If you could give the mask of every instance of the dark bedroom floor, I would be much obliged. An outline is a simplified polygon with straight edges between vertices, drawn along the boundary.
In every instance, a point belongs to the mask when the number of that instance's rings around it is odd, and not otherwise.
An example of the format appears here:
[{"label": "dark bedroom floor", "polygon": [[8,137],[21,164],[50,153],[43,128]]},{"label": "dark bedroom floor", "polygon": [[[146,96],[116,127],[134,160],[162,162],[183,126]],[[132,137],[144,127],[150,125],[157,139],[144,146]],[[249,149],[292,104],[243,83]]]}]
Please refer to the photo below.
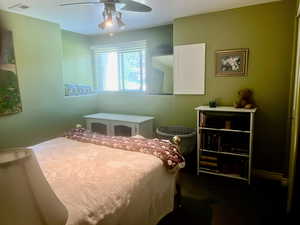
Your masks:
[{"label": "dark bedroom floor", "polygon": [[256,182],[250,186],[245,183],[226,178],[204,175],[197,176],[187,172],[181,172],[179,178],[182,189],[182,207],[171,213],[161,220],[158,225],[251,225],[288,224],[285,215],[286,193],[286,188],[281,187],[278,183]]}]

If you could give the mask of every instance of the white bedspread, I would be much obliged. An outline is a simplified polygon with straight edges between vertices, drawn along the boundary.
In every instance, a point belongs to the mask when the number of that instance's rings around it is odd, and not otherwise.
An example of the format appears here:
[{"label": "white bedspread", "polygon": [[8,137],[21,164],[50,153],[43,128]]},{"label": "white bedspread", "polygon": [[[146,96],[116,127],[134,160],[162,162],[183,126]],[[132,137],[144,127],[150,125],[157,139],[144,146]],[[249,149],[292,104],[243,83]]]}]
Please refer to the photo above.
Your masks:
[{"label": "white bedspread", "polygon": [[175,183],[175,174],[170,174],[163,165],[161,160],[153,156],[141,153],[118,150],[92,144],[78,142],[64,138],[57,138],[32,147],[36,155],[42,169],[50,185],[58,197],[67,208],[69,215],[67,225],[153,225],[157,224],[159,220],[173,209],[173,203]]}]

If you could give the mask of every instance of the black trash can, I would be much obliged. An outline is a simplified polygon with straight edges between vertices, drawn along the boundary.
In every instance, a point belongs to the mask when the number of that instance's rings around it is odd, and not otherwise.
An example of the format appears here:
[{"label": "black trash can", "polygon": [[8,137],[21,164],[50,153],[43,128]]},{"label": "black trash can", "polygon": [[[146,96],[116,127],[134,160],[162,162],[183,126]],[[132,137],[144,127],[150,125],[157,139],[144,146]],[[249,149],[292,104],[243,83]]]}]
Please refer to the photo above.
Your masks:
[{"label": "black trash can", "polygon": [[165,139],[169,140],[173,138],[175,136],[179,136],[181,139],[181,151],[183,155],[187,155],[192,152],[195,147],[196,143],[196,130],[192,128],[188,128],[183,126],[163,126],[165,127],[160,127],[156,129],[157,138],[161,139]]}]

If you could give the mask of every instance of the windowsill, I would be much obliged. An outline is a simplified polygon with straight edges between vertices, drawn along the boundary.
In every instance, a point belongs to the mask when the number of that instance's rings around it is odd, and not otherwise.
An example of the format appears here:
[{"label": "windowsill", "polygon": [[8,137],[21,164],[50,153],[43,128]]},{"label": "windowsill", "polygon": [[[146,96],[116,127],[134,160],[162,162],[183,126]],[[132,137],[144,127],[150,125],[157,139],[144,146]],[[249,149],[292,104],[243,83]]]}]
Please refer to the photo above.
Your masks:
[{"label": "windowsill", "polygon": [[97,94],[102,95],[120,95],[137,96],[170,96],[175,94],[169,93],[150,93],[146,92],[132,91],[98,91]]},{"label": "windowsill", "polygon": [[149,93],[146,95],[150,95],[157,96],[155,95],[166,96],[172,96],[175,94],[171,93]]},{"label": "windowsill", "polygon": [[99,94],[96,92],[93,93],[85,95],[76,95],[68,96],[64,96],[64,98],[71,98],[82,97],[86,97],[95,96]]},{"label": "windowsill", "polygon": [[117,95],[134,96],[174,96],[174,94],[170,93],[156,93],[138,92],[131,92],[113,91],[99,91],[86,95],[78,95],[68,96],[64,96],[65,99],[75,98],[84,97],[88,97],[100,95]]}]

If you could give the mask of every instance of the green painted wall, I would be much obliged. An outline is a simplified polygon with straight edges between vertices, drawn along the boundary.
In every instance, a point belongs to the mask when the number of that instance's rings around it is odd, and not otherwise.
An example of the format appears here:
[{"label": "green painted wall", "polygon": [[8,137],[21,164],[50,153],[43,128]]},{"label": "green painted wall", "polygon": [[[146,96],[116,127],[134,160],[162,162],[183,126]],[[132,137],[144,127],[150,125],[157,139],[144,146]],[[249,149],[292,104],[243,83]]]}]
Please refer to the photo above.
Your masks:
[{"label": "green painted wall", "polygon": [[[137,40],[147,40],[152,49],[165,44],[173,44],[172,38],[166,29],[173,29],[171,26],[119,33],[112,37],[108,36],[93,36],[86,40],[83,36],[67,32],[61,32],[59,26],[55,24],[5,12],[1,12],[8,28],[13,31],[20,86],[23,104],[24,112],[12,116],[0,117],[0,147],[12,147],[33,144],[57,136],[70,127],[79,122],[82,115],[98,111],[120,113],[129,113],[156,116],[156,126],[181,124],[192,127],[196,125],[194,107],[205,104],[211,99],[217,98],[218,102],[223,105],[230,105],[234,101],[237,91],[241,88],[248,87],[254,89],[255,97],[260,109],[257,115],[255,143],[255,168],[281,171],[287,151],[284,147],[286,142],[285,138],[287,127],[289,86],[291,69],[295,5],[295,0],[285,1],[248,7],[178,19],[174,23],[173,41],[175,45],[206,42],[207,46],[206,79],[207,94],[203,96],[170,96],[148,95],[104,94],[96,96],[64,98],[63,84],[65,79],[74,79],[86,70],[90,73],[90,66],[87,60],[88,55],[87,40],[93,45],[132,41]],[[250,48],[249,71],[249,76],[244,78],[232,77],[214,77],[214,54],[217,49]],[[71,67],[79,62],[84,54],[83,69]]]},{"label": "green painted wall", "polygon": [[173,45],[173,26],[171,25],[166,25],[164,26],[156,27],[152,28],[136,30],[133,31],[116,33],[112,36],[105,34],[107,35],[96,35],[90,36],[90,40],[93,46],[94,45],[99,45],[117,43],[124,42],[128,42],[140,40],[147,40],[147,44],[148,46],[151,50],[163,45]]},{"label": "green painted wall", "polygon": [[96,112],[96,96],[68,98],[64,98],[63,80],[62,71],[62,40],[60,27],[56,24],[43,21],[15,14],[0,11],[0,15],[4,22],[4,26],[12,31],[14,36],[14,42],[20,88],[24,112],[10,116],[0,117],[0,148],[32,145],[41,141],[63,134],[63,132],[73,126],[78,122],[82,122],[81,117],[82,115]]},{"label": "green painted wall", "polygon": [[92,61],[92,57],[90,48],[90,44],[87,36],[67,31],[62,31],[63,58],[63,78],[64,84],[73,84],[88,85],[93,87],[93,80]]},{"label": "green painted wall", "polygon": [[[286,142],[286,128],[288,113],[288,106],[289,84],[291,68],[293,35],[295,10],[295,1],[291,0],[230,10],[225,11],[178,19],[174,23],[174,45],[206,42],[207,46],[206,69],[206,96],[136,96],[120,94],[103,94],[98,97],[98,105],[99,111],[108,112],[141,114],[156,116],[156,126],[180,124],[195,127],[196,114],[193,109],[198,105],[207,104],[210,99],[216,98],[221,105],[231,105],[236,97],[237,90],[248,87],[253,89],[256,101],[259,106],[256,123],[254,162],[256,168],[280,171],[284,168],[284,159],[287,155]],[[249,71],[249,77],[214,77],[214,55],[216,50],[233,48],[250,48]],[[120,33],[116,38],[97,38],[96,42],[125,41],[136,39],[146,36],[145,31],[141,33],[137,32]]]}]

